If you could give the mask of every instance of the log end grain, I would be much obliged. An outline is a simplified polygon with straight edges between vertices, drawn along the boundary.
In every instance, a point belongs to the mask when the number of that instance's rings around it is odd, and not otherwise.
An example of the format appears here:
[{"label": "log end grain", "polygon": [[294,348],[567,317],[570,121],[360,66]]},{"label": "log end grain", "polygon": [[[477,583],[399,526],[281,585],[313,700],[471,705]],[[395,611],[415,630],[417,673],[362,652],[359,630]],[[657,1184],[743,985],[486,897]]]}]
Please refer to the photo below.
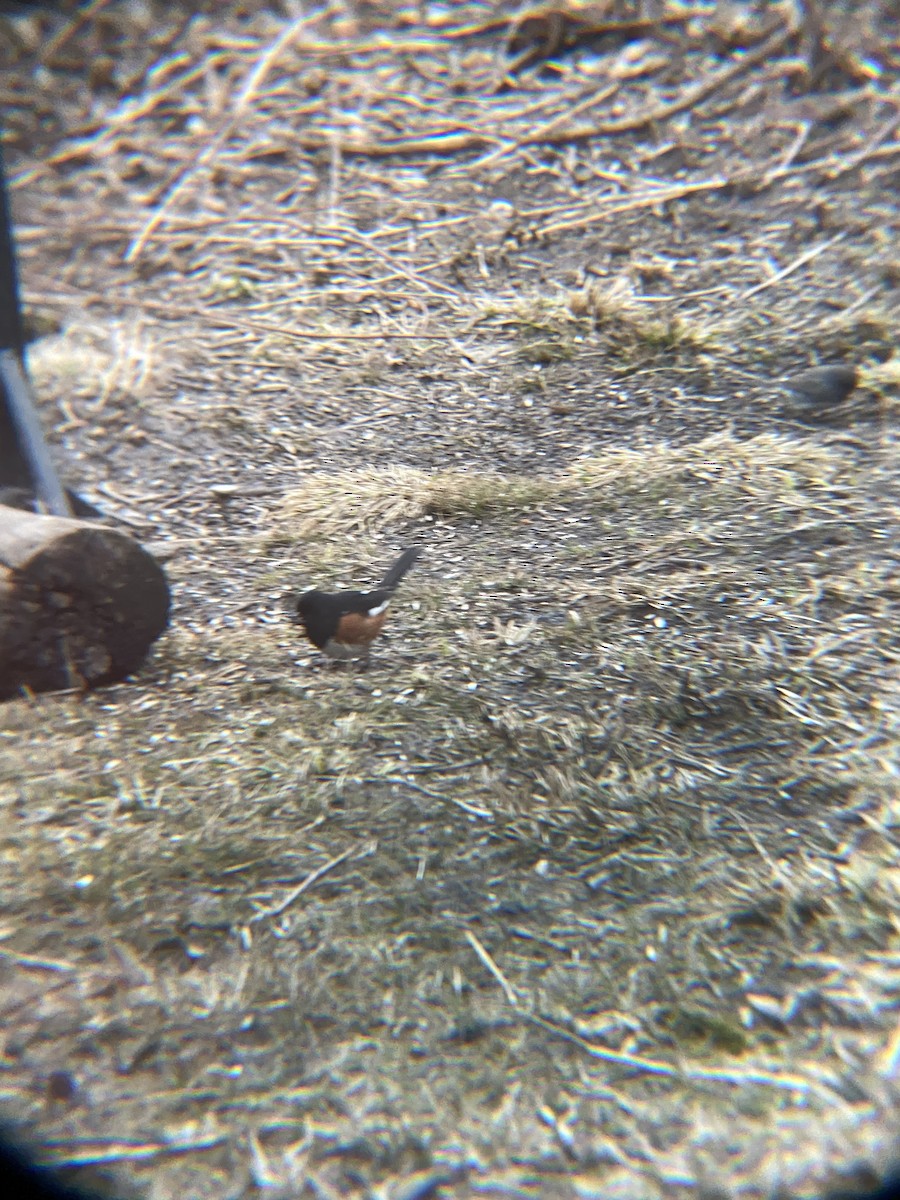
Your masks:
[{"label": "log end grain", "polygon": [[160,565],[130,537],[110,528],[81,521],[37,515],[0,506],[0,699],[8,698],[27,688],[35,692],[74,687],[88,689],[119,681],[138,670],[152,644],[167,626],[170,606],[169,587]]}]

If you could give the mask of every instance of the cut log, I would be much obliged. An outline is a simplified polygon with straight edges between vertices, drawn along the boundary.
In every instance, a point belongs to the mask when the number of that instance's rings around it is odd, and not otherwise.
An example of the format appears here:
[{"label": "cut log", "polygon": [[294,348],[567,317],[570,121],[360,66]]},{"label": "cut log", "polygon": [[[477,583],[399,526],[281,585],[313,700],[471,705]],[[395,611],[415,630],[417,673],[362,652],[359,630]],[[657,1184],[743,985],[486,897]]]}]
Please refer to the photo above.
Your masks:
[{"label": "cut log", "polygon": [[72,519],[40,515],[0,506],[0,699],[9,699],[24,687],[36,692],[76,687],[86,689],[118,681],[138,670],[154,640],[165,630],[171,600],[165,575],[156,560],[127,535],[98,524]]}]

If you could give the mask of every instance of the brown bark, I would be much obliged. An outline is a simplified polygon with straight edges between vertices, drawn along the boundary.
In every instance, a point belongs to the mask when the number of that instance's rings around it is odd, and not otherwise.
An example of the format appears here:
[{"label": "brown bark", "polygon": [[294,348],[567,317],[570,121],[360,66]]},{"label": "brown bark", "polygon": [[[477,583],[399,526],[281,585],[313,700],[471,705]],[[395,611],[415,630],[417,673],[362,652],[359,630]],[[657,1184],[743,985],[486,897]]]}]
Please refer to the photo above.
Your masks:
[{"label": "brown bark", "polygon": [[154,641],[168,624],[169,590],[164,573],[154,559],[128,536],[104,526],[73,519],[44,516],[0,506],[0,699],[10,698],[24,687],[36,692],[71,687],[90,688],[117,681],[137,670]]}]

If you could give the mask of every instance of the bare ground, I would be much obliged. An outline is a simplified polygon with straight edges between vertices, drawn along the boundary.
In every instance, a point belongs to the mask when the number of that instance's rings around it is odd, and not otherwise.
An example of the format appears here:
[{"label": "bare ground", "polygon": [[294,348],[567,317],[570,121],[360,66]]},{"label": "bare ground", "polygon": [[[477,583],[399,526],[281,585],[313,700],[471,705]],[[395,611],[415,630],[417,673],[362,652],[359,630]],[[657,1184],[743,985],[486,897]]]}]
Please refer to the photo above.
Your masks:
[{"label": "bare ground", "polygon": [[[897,43],[887,4],[793,6],[559,6],[516,20],[512,6],[288,5],[96,5],[76,14],[0,16],[1,77],[25,294],[43,336],[29,353],[45,419],[73,480],[165,561],[177,600],[172,628],[136,682],[89,696],[22,697],[1,712],[3,1112],[55,1162],[155,1198],[269,1196],[801,1196],[876,1179],[897,1148],[900,974],[897,761]],[[326,667],[285,621],[285,594],[310,584],[373,583],[398,546],[424,546],[370,669]],[[790,371],[837,360],[860,365],[862,387],[834,411],[800,410],[777,387]]]}]

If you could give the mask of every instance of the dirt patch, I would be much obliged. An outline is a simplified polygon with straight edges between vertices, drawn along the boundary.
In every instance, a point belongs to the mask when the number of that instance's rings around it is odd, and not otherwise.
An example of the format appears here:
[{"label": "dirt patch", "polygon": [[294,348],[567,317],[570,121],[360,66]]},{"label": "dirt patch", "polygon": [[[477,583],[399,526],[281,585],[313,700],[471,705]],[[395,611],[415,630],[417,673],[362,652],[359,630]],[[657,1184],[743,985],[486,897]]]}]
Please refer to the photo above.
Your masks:
[{"label": "dirt patch", "polygon": [[[75,1173],[109,1170],[145,1195],[541,1196],[793,1195],[876,1178],[895,1149],[900,906],[897,867],[897,54],[886,5],[780,7],[580,6],[522,14],[508,5],[333,5],[323,11],[238,4],[94,6],[78,13],[4,15],[3,92],[25,294],[46,335],[29,352],[43,413],[74,483],[164,560],[176,600],[173,627],[136,683],[87,696],[22,697],[1,710],[5,1114]],[[290,591],[374,584],[401,545],[423,546],[368,669],[324,664],[284,618]],[[780,389],[789,373],[830,361],[858,365],[861,386],[838,407],[805,406]]]}]

